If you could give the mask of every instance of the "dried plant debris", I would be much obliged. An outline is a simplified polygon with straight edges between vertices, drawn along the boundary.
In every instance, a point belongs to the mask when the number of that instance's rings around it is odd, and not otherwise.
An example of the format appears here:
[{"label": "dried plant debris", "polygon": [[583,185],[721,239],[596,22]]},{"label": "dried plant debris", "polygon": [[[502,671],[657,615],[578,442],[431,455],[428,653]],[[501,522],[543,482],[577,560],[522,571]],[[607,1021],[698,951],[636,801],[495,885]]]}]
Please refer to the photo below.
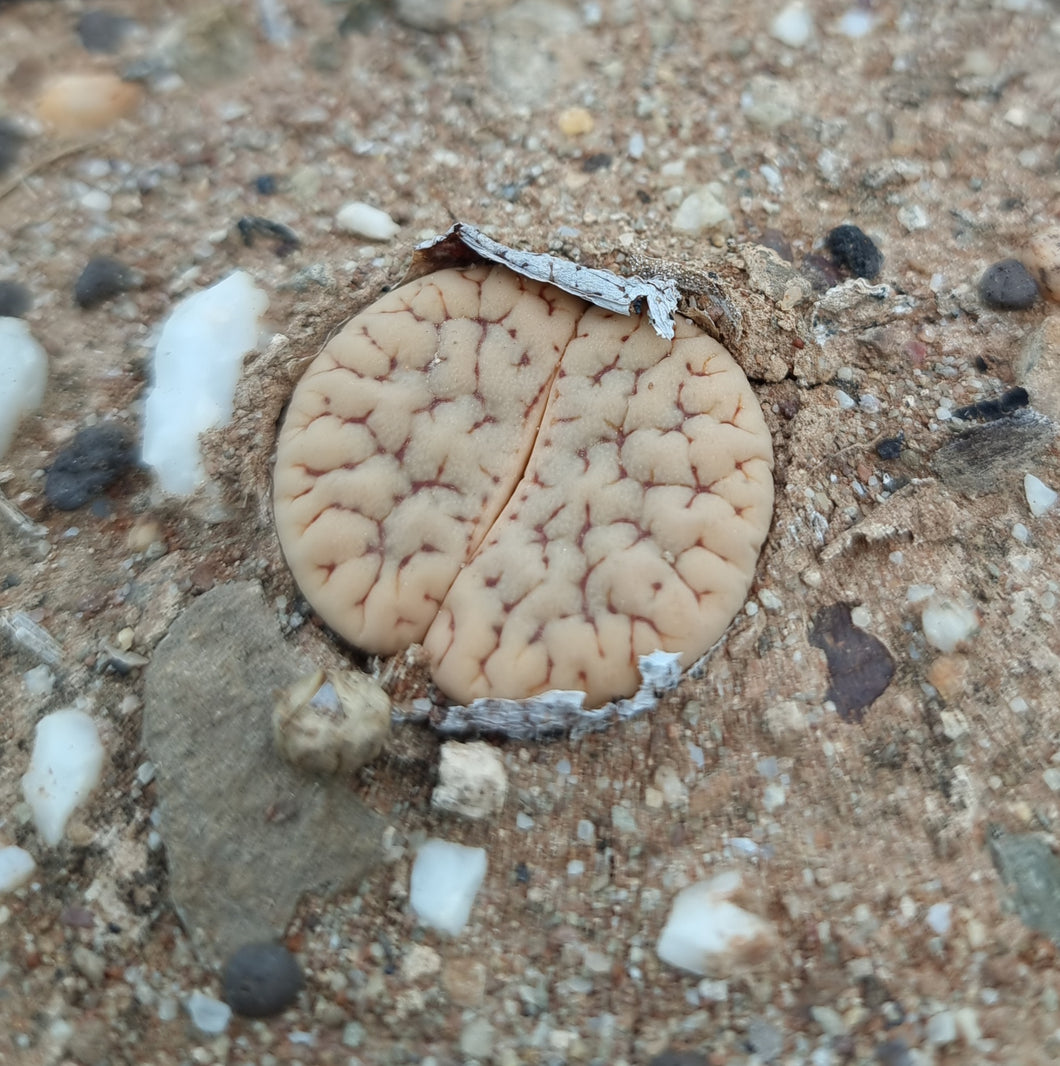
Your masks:
[{"label": "dried plant debris", "polygon": [[674,339],[674,318],[680,297],[677,283],[670,277],[663,275],[622,277],[606,270],[592,268],[542,253],[532,253],[511,248],[490,238],[474,227],[463,223],[456,223],[442,236],[419,245],[403,284],[441,268],[485,261],[502,264],[521,276],[550,284],[599,307],[623,315],[639,314],[645,308],[653,329],[664,339]]},{"label": "dried plant debris", "polygon": [[810,642],[825,652],[831,683],[827,695],[844,721],[860,721],[865,711],[886,689],[893,677],[895,668],[892,655],[879,639],[854,625],[850,606],[838,603],[817,611],[810,635]]},{"label": "dried plant debris", "polygon": [[638,659],[656,650],[676,654],[687,668],[715,643],[743,603],[772,512],[772,444],[751,386],[726,350],[685,319],[677,320],[670,344],[642,317],[603,309],[505,267],[479,264],[421,274],[356,317],[328,344],[298,385],[280,434],[275,479],[275,512],[281,544],[301,591],[333,630],[366,651],[387,656],[422,641],[436,685],[454,701],[524,699],[555,690],[573,690],[591,708],[638,690]]},{"label": "dried plant debris", "polygon": [[1014,471],[1024,470],[1036,460],[1055,438],[1056,424],[1028,407],[1009,416],[972,427],[938,449],[932,460],[932,466],[941,480],[951,488],[972,495],[997,491],[1004,477]]}]

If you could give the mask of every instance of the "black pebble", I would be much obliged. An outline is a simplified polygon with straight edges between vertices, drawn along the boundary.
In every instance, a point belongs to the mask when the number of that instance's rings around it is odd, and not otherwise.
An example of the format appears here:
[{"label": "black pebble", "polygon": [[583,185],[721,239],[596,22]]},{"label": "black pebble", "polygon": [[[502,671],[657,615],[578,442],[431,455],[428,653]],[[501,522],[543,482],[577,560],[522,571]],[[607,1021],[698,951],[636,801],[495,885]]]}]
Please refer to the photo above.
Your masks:
[{"label": "black pebble", "polygon": [[612,164],[613,158],[610,154],[601,152],[589,156],[584,159],[582,163],[582,170],[586,173],[591,173],[600,170],[609,168]]},{"label": "black pebble", "polygon": [[113,53],[118,51],[126,35],[134,25],[133,19],[102,9],[93,9],[81,15],[77,23],[77,32],[83,47],[90,52],[99,53]]},{"label": "black pebble", "polygon": [[74,293],[76,304],[85,309],[91,309],[96,307],[133,286],[133,272],[119,260],[105,256],[99,256],[90,260],[77,280]]},{"label": "black pebble", "polygon": [[82,506],[101,492],[124,472],[131,464],[133,456],[128,434],[124,428],[113,423],[105,423],[80,431],[68,445],[59,452],[47,474],[45,484],[45,496],[51,504],[61,510],[72,510]]},{"label": "black pebble", "polygon": [[0,281],[0,317],[9,317],[18,318],[22,317],[32,304],[32,298],[28,289],[19,282],[9,281]]},{"label": "black pebble", "polygon": [[235,1013],[247,1017],[268,1017],[279,1013],[292,1003],[303,986],[303,977],[295,958],[284,946],[270,943],[256,943],[239,948],[227,961],[222,976],[222,997]]},{"label": "black pebble", "polygon": [[881,253],[870,237],[857,226],[846,224],[831,229],[826,239],[826,245],[836,264],[855,276],[872,280],[876,278],[882,268],[883,258]]},{"label": "black pebble", "polygon": [[904,439],[904,434],[900,432],[897,436],[885,439],[878,442],[876,446],[876,453],[879,458],[885,460],[893,460],[899,458],[902,451]]},{"label": "black pebble", "polygon": [[878,1045],[875,1050],[876,1060],[883,1066],[912,1066],[914,1060],[911,1052],[904,1040],[898,1039],[888,1040]]},{"label": "black pebble", "polygon": [[277,191],[277,182],[275,176],[271,174],[262,174],[257,177],[254,182],[255,189],[260,195],[267,196],[274,195]]},{"label": "black pebble", "polygon": [[987,421],[994,421],[1011,414],[1029,405],[1029,395],[1026,389],[1018,386],[1008,390],[996,399],[980,401],[974,404],[955,409],[952,413],[953,417],[960,420],[981,419]]},{"label": "black pebble", "polygon": [[24,137],[20,130],[8,120],[0,119],[0,175],[4,174],[16,162]]},{"label": "black pebble", "polygon": [[1009,258],[993,264],[984,272],[979,284],[979,293],[983,303],[992,308],[1002,310],[1020,310],[1032,307],[1038,296],[1038,290],[1034,279],[1020,261]]}]

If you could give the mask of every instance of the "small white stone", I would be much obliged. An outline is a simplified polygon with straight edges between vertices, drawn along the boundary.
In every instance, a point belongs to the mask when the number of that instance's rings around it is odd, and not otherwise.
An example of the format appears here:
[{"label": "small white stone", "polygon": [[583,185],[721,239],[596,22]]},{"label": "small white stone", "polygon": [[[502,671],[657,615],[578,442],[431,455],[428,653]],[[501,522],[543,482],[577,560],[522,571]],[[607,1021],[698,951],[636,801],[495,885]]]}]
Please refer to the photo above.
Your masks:
[{"label": "small white stone", "polygon": [[1028,528],[1022,523],[1015,523],[1011,531],[1013,538],[1023,544],[1028,544],[1030,539],[1030,534]]},{"label": "small white stone", "polygon": [[952,907],[950,903],[937,903],[928,908],[926,919],[928,925],[938,936],[945,936],[950,931]]},{"label": "small white stone", "polygon": [[926,1033],[928,1043],[937,1046],[943,1046],[953,1043],[957,1038],[957,1029],[956,1020],[952,1011],[946,1010],[931,1017],[927,1022]]},{"label": "small white stone", "polygon": [[836,389],[835,395],[837,403],[840,409],[847,410],[851,410],[856,407],[856,403],[850,395],[843,390]]},{"label": "small white stone", "polygon": [[1027,474],[1024,479],[1024,487],[1029,509],[1034,517],[1040,517],[1047,513],[1056,503],[1058,493],[1034,475]]},{"label": "small white stone", "polygon": [[4,455],[15,436],[16,429],[22,416],[37,409],[40,405],[44,395],[48,369],[48,359],[44,350],[31,335],[28,325],[22,319],[0,316],[0,456]]},{"label": "small white stone", "polygon": [[695,234],[708,229],[719,229],[726,231],[732,227],[732,216],[723,198],[725,192],[718,183],[712,183],[701,187],[690,194],[683,200],[673,219],[672,225],[675,230]]},{"label": "small white stone", "polygon": [[27,883],[31,878],[36,867],[35,861],[29,853],[17,846],[0,847],[0,893],[10,892]]},{"label": "small white stone", "polygon": [[930,219],[923,207],[916,204],[910,204],[900,208],[897,214],[898,220],[909,233],[930,228]]},{"label": "small white stone", "polygon": [[697,883],[683,890],[677,895],[657,946],[658,957],[665,963],[696,974],[717,977],[724,976],[764,960],[775,949],[777,938],[772,924],[730,902],[741,886],[741,876],[735,871],[727,871],[707,881]]},{"label": "small white stone", "polygon": [[46,845],[55,846],[62,840],[68,819],[76,808],[88,797],[98,783],[102,768],[104,752],[95,724],[89,715],[79,709],[64,709],[48,715],[37,724],[34,746],[28,771],[22,778],[23,796],[31,808],[38,833]]},{"label": "small white stone", "polygon": [[431,806],[435,810],[459,815],[471,819],[481,819],[497,813],[503,806],[508,791],[508,782],[503,763],[495,748],[482,741],[466,743],[451,741],[442,745],[439,766],[439,783],[431,796]]},{"label": "small white stone", "polygon": [[35,696],[45,696],[50,695],[54,688],[55,678],[50,668],[44,663],[27,671],[22,675],[24,684],[28,693]]},{"label": "small white stone", "polygon": [[805,4],[799,0],[795,0],[782,9],[774,18],[770,27],[770,33],[775,39],[792,48],[802,48],[812,39],[814,31],[813,19]]},{"label": "small white stone", "polygon": [[100,213],[104,213],[110,210],[112,202],[111,197],[106,193],[101,190],[92,189],[85,193],[81,198],[80,202],[82,207],[90,211]]},{"label": "small white stone", "polygon": [[758,598],[763,608],[769,611],[778,611],[782,609],[783,603],[781,599],[775,592],[767,588],[759,590]]},{"label": "small white stone", "polygon": [[838,33],[849,38],[854,39],[863,37],[870,33],[875,24],[875,18],[870,12],[854,9],[844,13],[836,22],[835,28]]},{"label": "small white stone", "polygon": [[637,131],[630,135],[627,149],[627,153],[632,160],[640,160],[644,154],[645,146],[645,141],[642,133]]},{"label": "small white stone", "polygon": [[433,976],[440,971],[442,963],[441,956],[431,947],[421,944],[411,944],[401,962],[401,975],[406,981],[414,982],[423,977]]},{"label": "small white stone", "polygon": [[973,636],[978,628],[978,615],[974,607],[952,599],[941,597],[932,597],[927,601],[922,614],[922,625],[925,638],[930,645],[945,653],[949,653],[955,650],[959,644]]},{"label": "small white stone", "polygon": [[1042,776],[1044,782],[1049,789],[1054,792],[1060,792],[1060,768],[1054,767],[1050,767],[1044,771]]},{"label": "small white stone", "polygon": [[231,1007],[224,1003],[195,990],[185,1001],[185,1007],[194,1026],[202,1033],[208,1035],[218,1035],[226,1030],[232,1015]]},{"label": "small white stone", "polygon": [[401,228],[385,211],[361,201],[356,201],[345,204],[337,213],[335,221],[340,230],[374,241],[389,241],[399,233]]},{"label": "small white stone", "polygon": [[454,936],[462,932],[468,922],[473,902],[487,871],[487,857],[484,849],[468,847],[432,837],[418,849],[411,872],[409,901],[412,911],[423,924]]}]

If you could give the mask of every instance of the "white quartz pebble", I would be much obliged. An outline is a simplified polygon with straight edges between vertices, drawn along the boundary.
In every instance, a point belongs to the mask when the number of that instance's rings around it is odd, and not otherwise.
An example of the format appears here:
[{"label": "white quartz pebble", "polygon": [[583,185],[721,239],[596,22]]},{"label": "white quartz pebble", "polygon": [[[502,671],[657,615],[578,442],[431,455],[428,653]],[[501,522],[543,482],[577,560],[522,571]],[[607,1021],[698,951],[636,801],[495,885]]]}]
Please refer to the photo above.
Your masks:
[{"label": "white quartz pebble", "polygon": [[1056,503],[1058,493],[1034,475],[1027,474],[1024,479],[1024,487],[1029,509],[1033,516],[1040,517],[1047,513]]},{"label": "white quartz pebble", "polygon": [[26,323],[18,318],[0,317],[0,456],[5,454],[14,437],[19,422],[22,416],[38,408],[44,396],[48,365],[46,353],[32,336]]},{"label": "white quartz pebble", "polygon": [[783,8],[775,17],[770,25],[770,35],[782,43],[793,48],[802,48],[812,39],[814,31],[813,19],[805,4],[799,0],[795,0]]},{"label": "white quartz pebble", "polygon": [[432,837],[418,849],[411,873],[409,901],[412,910],[421,923],[455,936],[462,932],[468,922],[473,902],[487,871],[487,857],[484,849],[468,847]]},{"label": "white quartz pebble", "polygon": [[748,965],[763,961],[776,945],[776,932],[770,923],[730,901],[741,887],[741,877],[737,871],[726,871],[709,880],[692,885],[678,893],[657,945],[658,957],[665,963],[696,974],[714,977],[724,977]]},{"label": "white quartz pebble", "polygon": [[354,201],[343,206],[336,215],[336,224],[340,230],[374,241],[389,241],[400,231],[400,227],[387,212],[361,201]]},{"label": "white quartz pebble", "polygon": [[9,892],[19,888],[30,880],[36,867],[33,857],[21,847],[13,846],[0,847],[0,893]]},{"label": "white quartz pebble", "polygon": [[28,771],[22,778],[23,795],[31,809],[38,834],[47,845],[56,846],[62,840],[69,817],[97,785],[102,769],[104,750],[92,718],[80,709],[64,709],[48,715],[37,724],[34,746]]}]

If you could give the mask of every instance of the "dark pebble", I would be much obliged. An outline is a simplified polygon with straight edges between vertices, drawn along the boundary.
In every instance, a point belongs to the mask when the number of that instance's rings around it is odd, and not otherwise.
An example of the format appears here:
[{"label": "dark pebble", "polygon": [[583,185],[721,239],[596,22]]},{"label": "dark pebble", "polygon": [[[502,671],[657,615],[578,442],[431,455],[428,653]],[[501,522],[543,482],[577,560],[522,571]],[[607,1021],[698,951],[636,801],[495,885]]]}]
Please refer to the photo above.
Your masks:
[{"label": "dark pebble", "polygon": [[831,229],[826,239],[826,245],[836,264],[853,275],[871,280],[875,279],[882,268],[883,258],[881,253],[870,237],[857,226],[846,224]]},{"label": "dark pebble", "polygon": [[1038,298],[1037,286],[1033,278],[1021,262],[1015,259],[1009,258],[993,264],[984,272],[979,284],[979,294],[984,304],[994,309],[1003,310],[1020,310],[1030,308]]},{"label": "dark pebble", "polygon": [[1029,395],[1026,389],[1018,386],[1008,390],[996,399],[986,400],[955,409],[952,413],[954,418],[961,420],[981,419],[987,421],[996,421],[1029,405]]},{"label": "dark pebble", "polygon": [[809,642],[825,652],[830,683],[826,698],[833,701],[841,718],[848,722],[861,722],[867,707],[885,691],[893,677],[895,669],[893,657],[881,640],[853,625],[851,609],[846,603],[838,603],[821,609],[815,614]]},{"label": "dark pebble", "polygon": [[793,262],[793,257],[791,245],[789,241],[782,231],[774,228],[768,228],[762,232],[759,243],[775,252],[784,260],[789,263]]},{"label": "dark pebble", "polygon": [[800,267],[800,272],[808,279],[815,293],[821,293],[842,282],[842,277],[837,267],[832,261],[821,255],[814,253],[810,253],[803,258]]},{"label": "dark pebble", "polygon": [[251,247],[259,235],[274,242],[274,251],[278,257],[283,258],[300,247],[300,239],[292,229],[284,224],[259,216],[244,216],[237,221],[236,227],[241,236],[245,246]]},{"label": "dark pebble", "polygon": [[8,317],[21,318],[32,305],[32,298],[28,289],[19,282],[9,281],[0,281],[0,317]]},{"label": "dark pebble", "polygon": [[704,1055],[697,1052],[685,1051],[666,1050],[652,1058],[648,1066],[708,1066],[708,1061]]},{"label": "dark pebble", "polygon": [[90,260],[76,282],[74,294],[76,303],[84,309],[92,309],[134,286],[133,272],[122,262],[112,257],[100,256]]},{"label": "dark pebble", "polygon": [[902,451],[904,440],[904,434],[900,433],[897,436],[885,439],[878,442],[876,446],[876,453],[879,458],[885,460],[894,460],[899,458]]},{"label": "dark pebble", "polygon": [[61,510],[72,510],[82,506],[101,492],[127,470],[134,459],[129,436],[124,428],[113,423],[106,423],[80,431],[68,445],[59,452],[47,474],[45,484],[45,496],[51,504]]},{"label": "dark pebble", "polygon": [[227,961],[222,974],[222,997],[235,1013],[247,1017],[268,1017],[279,1013],[293,1002],[303,986],[303,978],[295,957],[283,946],[270,943],[256,943],[239,948]]},{"label": "dark pebble", "polygon": [[99,53],[113,53],[119,50],[125,37],[135,24],[131,18],[102,9],[93,9],[81,15],[77,23],[77,32],[83,47],[90,52]]},{"label": "dark pebble", "polygon": [[17,160],[23,142],[24,136],[18,128],[8,120],[0,119],[0,175],[4,174]]},{"label": "dark pebble", "polygon": [[914,1059],[910,1050],[905,1041],[900,1038],[886,1041],[878,1045],[875,1050],[876,1060],[883,1066],[913,1066]]},{"label": "dark pebble", "polygon": [[607,153],[597,153],[587,157],[583,160],[582,167],[583,172],[590,173],[608,168],[612,165],[613,157]]},{"label": "dark pebble", "polygon": [[254,182],[255,189],[260,195],[267,196],[274,195],[277,191],[277,182],[275,176],[271,174],[262,174],[257,177]]}]

